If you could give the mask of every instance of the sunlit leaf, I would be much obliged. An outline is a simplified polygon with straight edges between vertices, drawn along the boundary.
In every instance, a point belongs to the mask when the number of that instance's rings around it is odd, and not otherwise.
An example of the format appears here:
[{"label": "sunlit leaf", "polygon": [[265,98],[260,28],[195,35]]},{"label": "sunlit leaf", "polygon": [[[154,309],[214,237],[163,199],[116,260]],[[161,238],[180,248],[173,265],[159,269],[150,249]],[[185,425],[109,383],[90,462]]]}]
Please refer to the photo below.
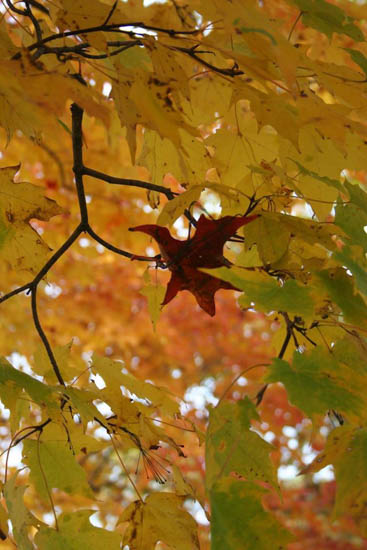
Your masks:
[{"label": "sunlit leaf", "polygon": [[31,226],[29,222],[32,218],[47,221],[52,217],[63,212],[56,202],[45,197],[42,188],[29,183],[15,183],[13,179],[20,166],[3,168],[0,171],[0,210],[1,214],[0,223],[0,253],[4,261],[8,262],[14,269],[25,270],[35,273],[46,261],[49,249],[38,233]]},{"label": "sunlit leaf", "polygon": [[53,488],[57,488],[69,494],[80,494],[87,497],[92,497],[93,493],[88,485],[85,472],[78,463],[69,443],[65,437],[65,441],[52,441],[34,440],[28,439],[24,441],[23,458],[24,463],[30,468],[30,480],[35,486],[38,494],[46,501],[49,499],[49,493]]},{"label": "sunlit leaf", "polygon": [[181,508],[182,503],[182,499],[173,493],[156,493],[147,497],[146,502],[136,501],[129,505],[120,518],[120,522],[130,522],[125,533],[123,543],[129,545],[130,550],[152,550],[158,541],[162,541],[174,550],[195,550],[199,548],[199,545],[196,532],[196,523],[190,514]]},{"label": "sunlit leaf", "polygon": [[89,518],[94,512],[94,510],[80,510],[75,512],[62,514],[58,519],[58,530],[52,529],[42,526],[35,537],[35,541],[39,548],[46,550],[76,550],[82,546],[91,550],[104,550],[107,546],[112,550],[118,550],[121,546],[121,538],[119,534],[99,528],[94,527],[91,523]]}]

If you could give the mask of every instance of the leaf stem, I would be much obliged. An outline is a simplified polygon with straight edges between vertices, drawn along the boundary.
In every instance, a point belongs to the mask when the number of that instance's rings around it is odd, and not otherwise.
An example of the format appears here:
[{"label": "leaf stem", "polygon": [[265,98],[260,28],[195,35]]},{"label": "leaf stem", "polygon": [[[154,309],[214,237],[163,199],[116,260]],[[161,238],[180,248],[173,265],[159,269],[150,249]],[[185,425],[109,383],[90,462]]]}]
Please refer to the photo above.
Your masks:
[{"label": "leaf stem", "polygon": [[110,433],[108,433],[115,451],[118,459],[126,475],[134,489],[139,499],[142,503],[144,502],[142,497],[135,483],[131,477],[118,451],[113,435]]},{"label": "leaf stem", "polygon": [[59,531],[58,521],[54,504],[48,482],[44,471],[43,468],[40,455],[40,446],[41,442],[40,439],[42,432],[43,431],[39,431],[37,439],[37,457],[40,470],[44,483],[49,499],[53,514],[55,522],[55,527],[56,531]]},{"label": "leaf stem", "polygon": [[270,363],[261,363],[250,366],[243,370],[234,378],[230,384],[224,391],[219,399],[218,403],[217,403],[215,408],[218,407],[221,402],[228,392],[234,385],[239,379],[242,376],[251,370],[256,368],[263,367],[268,367]]},{"label": "leaf stem", "polygon": [[[284,355],[289,344],[291,338],[293,334],[293,323],[285,312],[280,312],[283,316],[286,322],[286,335],[281,348],[277,357],[278,359],[282,359]],[[256,395],[256,406],[259,406],[263,398],[267,388],[269,384],[265,384]]]},{"label": "leaf stem", "polygon": [[52,366],[55,374],[58,380],[61,385],[66,386],[62,376],[50,344],[46,335],[41,325],[38,314],[37,305],[37,284],[32,289],[31,298],[31,302],[32,314],[35,327],[44,346]]}]

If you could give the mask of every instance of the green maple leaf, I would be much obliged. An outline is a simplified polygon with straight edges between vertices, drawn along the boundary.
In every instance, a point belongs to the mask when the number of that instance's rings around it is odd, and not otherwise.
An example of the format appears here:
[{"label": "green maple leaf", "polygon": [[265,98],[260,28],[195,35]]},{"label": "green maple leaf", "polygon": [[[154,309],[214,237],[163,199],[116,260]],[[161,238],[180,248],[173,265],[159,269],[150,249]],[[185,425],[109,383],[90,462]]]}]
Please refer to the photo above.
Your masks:
[{"label": "green maple leaf", "polygon": [[270,513],[264,510],[261,500],[266,491],[254,483],[234,480],[230,478],[225,478],[214,485],[210,492],[210,497],[212,512],[212,550],[252,550],[256,548],[256,550],[285,550],[288,543],[292,541],[293,537]]},{"label": "green maple leaf", "polygon": [[209,489],[218,479],[234,473],[240,475],[250,480],[255,480],[265,482],[278,489],[276,471],[270,459],[269,454],[274,448],[251,429],[251,419],[259,419],[255,406],[247,398],[236,403],[222,402],[215,408],[211,409],[206,441],[206,484]]}]

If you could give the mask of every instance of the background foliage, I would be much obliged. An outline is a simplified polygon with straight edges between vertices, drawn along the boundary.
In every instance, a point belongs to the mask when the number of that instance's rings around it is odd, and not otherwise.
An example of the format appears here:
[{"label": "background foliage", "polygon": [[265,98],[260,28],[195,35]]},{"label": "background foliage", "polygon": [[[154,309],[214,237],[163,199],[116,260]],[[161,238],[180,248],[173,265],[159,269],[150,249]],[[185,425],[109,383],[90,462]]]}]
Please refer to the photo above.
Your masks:
[{"label": "background foliage", "polygon": [[2,497],[0,508],[0,546],[28,550],[99,548],[142,550],[158,548],[268,549],[272,548],[342,550],[367,547],[366,496],[367,486],[366,381],[367,280],[366,276],[367,218],[366,171],[367,7],[350,1],[298,0],[170,0],[162,3],[116,0],[2,0],[0,32],[0,240],[1,270],[0,366]]}]

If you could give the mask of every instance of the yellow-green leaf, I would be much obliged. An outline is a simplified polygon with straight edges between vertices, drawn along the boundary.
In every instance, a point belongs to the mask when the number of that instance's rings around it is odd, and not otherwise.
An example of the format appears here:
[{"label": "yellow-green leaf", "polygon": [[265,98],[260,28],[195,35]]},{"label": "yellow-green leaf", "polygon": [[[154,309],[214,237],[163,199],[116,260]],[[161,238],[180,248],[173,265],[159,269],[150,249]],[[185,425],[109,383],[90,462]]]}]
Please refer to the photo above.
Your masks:
[{"label": "yellow-green leaf", "polygon": [[80,550],[83,548],[90,550],[104,550],[107,548],[110,550],[119,550],[121,547],[121,536],[117,533],[105,529],[97,528],[91,524],[89,518],[96,511],[92,510],[80,510],[75,512],[61,514],[58,520],[58,530],[42,526],[35,537],[35,541],[39,549],[46,550]]},{"label": "yellow-green leaf", "polygon": [[361,416],[365,405],[360,392],[360,387],[353,383],[353,368],[338,362],[333,356],[333,354],[318,346],[309,352],[304,353],[294,352],[292,364],[276,357],[269,368],[265,379],[266,383],[275,382],[282,382],[286,388],[290,401],[311,418],[326,414],[328,410],[335,410],[347,416]]},{"label": "yellow-green leaf", "polygon": [[160,214],[157,220],[157,225],[165,225],[174,223],[175,220],[184,213],[185,209],[189,208],[189,207],[199,199],[201,192],[205,189],[205,185],[192,186],[188,191],[187,191],[177,196],[173,199],[167,202]]},{"label": "yellow-green leaf", "polygon": [[121,392],[120,387],[122,386],[132,394],[151,403],[156,407],[160,408],[164,413],[171,414],[175,414],[179,412],[179,405],[170,395],[169,391],[164,388],[156,386],[150,383],[144,382],[133,376],[122,372],[123,365],[121,362],[113,361],[109,359],[100,357],[94,354],[92,367],[93,371],[99,374],[104,380],[108,388]]},{"label": "yellow-green leaf", "polygon": [[4,493],[10,519],[12,523],[13,533],[14,538],[20,550],[34,550],[35,547],[29,538],[29,532],[31,527],[39,527],[42,522],[36,519],[26,507],[24,503],[24,494],[26,490],[26,486],[16,486],[16,476],[14,476],[7,481],[4,487]]},{"label": "yellow-green leaf", "polygon": [[195,550],[199,549],[199,544],[196,531],[197,530],[196,523],[190,514],[181,507],[183,499],[175,494],[163,492],[165,493],[154,493],[148,496],[145,502],[137,501],[129,505],[120,518],[120,522],[130,522],[125,533],[123,543],[128,545],[131,550],[153,550],[157,542],[161,541],[168,545],[172,550]]},{"label": "yellow-green leaf", "polygon": [[92,498],[93,494],[87,482],[86,473],[84,469],[80,466],[65,436],[65,441],[49,441],[26,439],[23,444],[23,461],[30,469],[30,480],[35,487],[38,494],[44,501],[48,500],[49,491],[54,488],[59,489],[69,494],[73,495],[77,494]]},{"label": "yellow-green leaf", "polygon": [[275,279],[264,274],[234,267],[230,268],[224,267],[219,268],[202,270],[215,277],[219,278],[232,284],[237,288],[246,292],[239,300],[240,305],[245,308],[250,307],[254,304],[258,310],[266,312],[275,311],[284,311],[298,315],[302,317],[307,318],[311,316],[314,309],[314,306],[311,298],[310,289],[291,279],[287,281],[282,285],[278,283]]},{"label": "yellow-green leaf", "polygon": [[336,481],[336,497],[334,509],[334,517],[351,516],[357,523],[363,536],[367,537],[367,428],[357,427],[344,425],[335,429],[329,434],[325,448],[302,473],[316,472],[330,464],[334,466]]},{"label": "yellow-green leaf", "polygon": [[255,483],[235,480],[227,477],[217,482],[210,491],[210,496],[212,515],[211,546],[212,550],[270,550],[285,550],[294,537],[281,525],[273,515],[264,509],[261,500],[266,491]]},{"label": "yellow-green leaf", "polygon": [[238,474],[251,481],[258,481],[265,482],[278,489],[276,470],[270,459],[269,454],[273,447],[251,429],[251,419],[259,419],[255,405],[247,398],[236,403],[222,402],[215,408],[210,411],[209,424],[206,440],[206,485],[209,490],[217,481],[231,474]]},{"label": "yellow-green leaf", "polygon": [[154,329],[156,328],[156,324],[160,316],[161,310],[161,305],[163,301],[166,292],[166,288],[161,285],[157,282],[156,284],[151,283],[149,277],[144,277],[146,284],[139,292],[147,298],[149,314],[153,325]]},{"label": "yellow-green leaf", "polygon": [[63,212],[63,209],[59,207],[55,201],[45,197],[43,189],[32,184],[24,182],[17,183],[12,180],[18,170],[20,166],[0,168],[0,256],[16,270],[26,270],[36,274],[46,261],[48,256],[49,248],[37,232],[28,224],[31,219],[47,221],[52,217]]}]

